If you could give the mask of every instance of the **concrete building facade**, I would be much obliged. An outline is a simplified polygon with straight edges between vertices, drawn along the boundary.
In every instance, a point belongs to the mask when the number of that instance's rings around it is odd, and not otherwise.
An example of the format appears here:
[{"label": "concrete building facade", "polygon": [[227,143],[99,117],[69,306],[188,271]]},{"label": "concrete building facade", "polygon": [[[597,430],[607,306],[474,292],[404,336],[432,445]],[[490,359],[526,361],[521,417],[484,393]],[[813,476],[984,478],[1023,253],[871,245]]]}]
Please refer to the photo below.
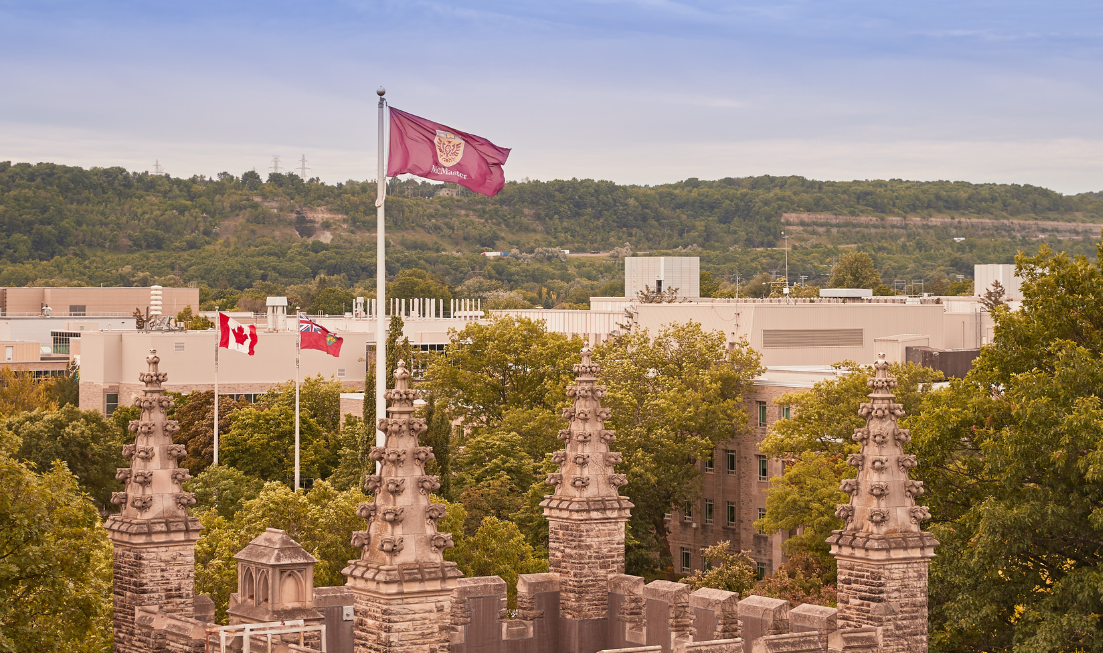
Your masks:
[{"label": "concrete building facade", "polygon": [[[0,316],[31,316],[50,315],[58,317],[109,316],[129,317],[137,307],[143,314],[146,308],[151,306],[151,287],[0,287]],[[162,311],[166,315],[175,315],[187,306],[191,307],[193,313],[199,313],[199,288],[159,288]]]},{"label": "concrete building facade", "polygon": [[700,261],[698,257],[626,257],[625,262],[625,296],[631,298],[648,289],[655,292],[664,292],[676,290],[678,297],[693,298],[700,297]]}]

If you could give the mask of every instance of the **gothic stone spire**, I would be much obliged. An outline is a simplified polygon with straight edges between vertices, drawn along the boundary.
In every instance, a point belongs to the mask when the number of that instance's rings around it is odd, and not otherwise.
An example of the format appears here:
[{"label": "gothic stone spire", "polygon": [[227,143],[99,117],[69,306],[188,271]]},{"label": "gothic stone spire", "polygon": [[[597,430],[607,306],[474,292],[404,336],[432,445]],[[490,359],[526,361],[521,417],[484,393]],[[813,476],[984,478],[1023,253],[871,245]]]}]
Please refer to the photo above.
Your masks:
[{"label": "gothic stone spire", "polygon": [[882,352],[874,366],[875,376],[868,380],[870,402],[860,404],[859,414],[866,419],[866,426],[855,430],[853,439],[861,444],[861,452],[849,456],[848,463],[858,469],[857,479],[845,479],[840,488],[851,496],[849,503],[837,506],[836,516],[845,520],[845,529],[834,531],[827,541],[838,562],[838,626],[843,629],[870,626],[882,628],[884,653],[925,653],[927,646],[928,569],[937,541],[921,529],[922,522],[930,518],[927,507],[916,505],[915,498],[924,493],[923,483],[909,479],[909,471],[916,466],[916,456],[904,454],[903,447],[911,438],[908,430],[899,428],[897,420],[905,415],[902,405],[895,402],[896,379],[888,376],[889,365]]},{"label": "gothic stone spire", "polygon": [[202,528],[197,519],[187,514],[187,507],[196,503],[193,494],[182,491],[181,484],[189,478],[188,470],[178,467],[178,462],[186,453],[185,446],[172,443],[172,434],[179,430],[177,422],[166,417],[174,401],[165,395],[162,385],[168,375],[158,370],[159,358],[153,349],[147,359],[148,371],[138,375],[145,387],[133,404],[141,408],[140,418],[130,422],[129,429],[136,441],[123,447],[123,455],[131,461],[131,467],[119,469],[116,478],[125,483],[125,491],[113,493],[112,501],[122,509],[104,523],[113,543],[114,637],[116,653],[136,653],[147,649],[148,645],[138,639],[135,629],[135,607],[155,606],[165,613],[188,617],[194,615],[194,546]]}]

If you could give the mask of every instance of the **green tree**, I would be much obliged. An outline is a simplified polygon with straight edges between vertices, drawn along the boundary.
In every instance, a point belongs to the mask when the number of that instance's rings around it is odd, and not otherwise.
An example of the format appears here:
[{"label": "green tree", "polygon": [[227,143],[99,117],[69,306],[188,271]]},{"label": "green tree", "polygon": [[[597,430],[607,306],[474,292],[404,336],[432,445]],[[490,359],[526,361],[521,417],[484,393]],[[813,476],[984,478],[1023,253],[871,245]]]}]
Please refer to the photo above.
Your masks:
[{"label": "green tree", "polygon": [[75,478],[60,461],[39,472],[12,457],[20,445],[18,436],[5,429],[0,431],[0,608],[0,650],[15,653],[61,650],[92,653],[110,649],[111,635],[111,547],[95,506],[81,490]]},{"label": "green tree", "polygon": [[334,287],[328,287],[315,294],[309,304],[309,313],[313,314],[336,315],[342,315],[346,312],[352,311],[355,298],[354,294],[350,291]]},{"label": "green tree", "polygon": [[701,270],[699,277],[700,284],[699,288],[701,297],[718,297],[721,289],[720,283],[710,272]]},{"label": "green tree", "polygon": [[40,470],[50,469],[56,461],[64,462],[69,470],[79,481],[83,491],[88,493],[102,509],[107,510],[112,491],[122,491],[122,484],[115,480],[116,469],[127,465],[121,453],[124,442],[124,435],[97,410],[82,411],[75,406],[69,405],[54,411],[37,410],[17,414],[0,422],[0,430],[18,434],[22,443],[15,457],[32,463]]},{"label": "green tree", "polygon": [[[267,481],[278,481],[290,484],[294,476],[294,410],[285,406],[243,408],[235,413],[230,430],[224,436],[220,444],[220,460],[251,476]],[[328,435],[309,415],[303,414],[300,418],[300,468],[302,478],[326,478],[338,464]]]},{"label": "green tree", "polygon": [[201,315],[193,315],[191,305],[188,305],[176,315],[176,322],[183,328],[187,330],[208,330],[214,327],[214,323],[209,319]]},{"label": "green tree", "polygon": [[444,301],[446,306],[452,298],[452,294],[447,285],[443,283],[428,272],[420,269],[407,269],[399,272],[393,281],[387,284],[386,294],[388,298],[403,299],[419,299],[426,298]]},{"label": "green tree", "polygon": [[851,252],[841,256],[832,271],[828,287],[833,288],[859,288],[874,289],[882,284],[880,273],[876,270],[872,258],[866,252]]},{"label": "green tree", "polygon": [[704,549],[703,555],[705,562],[704,568],[679,581],[689,585],[693,591],[704,588],[710,588],[739,593],[741,597],[751,593],[758,580],[756,563],[747,552],[732,553],[730,541],[724,541]]},{"label": "green tree", "polygon": [[1019,255],[1015,273],[1023,279],[1023,308],[1013,312],[1003,305],[992,308],[996,337],[981,352],[967,378],[951,381],[949,387],[932,393],[911,423],[913,440],[909,445],[920,461],[912,476],[927,482],[926,500],[934,517],[930,530],[941,543],[931,569],[931,645],[933,651],[1103,651],[1103,468],[1103,406],[1098,393],[1103,384],[1103,270],[1098,261],[1054,253],[1044,246],[1036,256]]},{"label": "green tree", "polygon": [[196,504],[191,510],[195,515],[214,508],[222,518],[231,519],[241,509],[244,503],[257,497],[264,484],[262,480],[249,476],[229,465],[210,465],[196,476],[184,483],[184,490],[195,494]]},{"label": "green tree", "polygon": [[309,492],[293,492],[285,484],[267,483],[256,498],[246,502],[230,521],[212,509],[198,515],[204,528],[196,546],[196,591],[207,594],[214,600],[219,621],[225,623],[229,594],[236,590],[236,562],[232,557],[267,528],[277,528],[283,530],[319,561],[314,571],[315,587],[330,586],[345,584],[340,572],[350,559],[358,558],[360,551],[350,545],[350,532],[363,529],[363,520],[355,515],[360,502],[370,500],[358,488],[338,492],[326,482],[319,480]]},{"label": "green tree", "polygon": [[511,608],[516,606],[516,585],[520,574],[545,573],[548,569],[548,560],[537,557],[533,548],[526,540],[514,523],[493,517],[486,517],[474,534],[463,538],[448,554],[448,558],[456,562],[458,567],[467,577],[484,576],[498,576],[506,582],[508,604]]},{"label": "green tree", "polygon": [[652,570],[657,562],[669,565],[670,557],[665,512],[700,493],[700,479],[697,462],[711,455],[719,444],[747,431],[747,415],[741,403],[752,388],[752,379],[762,372],[758,355],[743,341],[729,352],[723,332],[706,332],[695,322],[665,327],[652,339],[645,329],[603,343],[594,351],[594,360],[601,365],[599,381],[608,388],[604,405],[612,409],[612,418],[606,423],[618,433],[612,449],[622,452],[629,483],[625,491],[635,505],[630,524],[638,544],[626,552],[633,574]]},{"label": "green tree", "polygon": [[52,395],[50,384],[37,381],[31,372],[5,366],[0,368],[0,417],[13,415],[25,411],[33,411],[37,409],[51,411],[58,407],[57,399]]},{"label": "green tree", "polygon": [[[194,475],[200,474],[213,462],[214,440],[214,391],[197,391],[190,393],[184,397],[177,397],[173,418],[177,420],[181,430],[172,435],[174,443],[186,445],[186,457],[180,460],[180,466],[187,469]],[[230,397],[219,396],[219,426],[220,440],[224,438],[230,429],[235,412],[252,405],[244,399],[236,400]],[[220,442],[220,453],[224,443]],[[115,414],[120,414],[121,407]]]}]

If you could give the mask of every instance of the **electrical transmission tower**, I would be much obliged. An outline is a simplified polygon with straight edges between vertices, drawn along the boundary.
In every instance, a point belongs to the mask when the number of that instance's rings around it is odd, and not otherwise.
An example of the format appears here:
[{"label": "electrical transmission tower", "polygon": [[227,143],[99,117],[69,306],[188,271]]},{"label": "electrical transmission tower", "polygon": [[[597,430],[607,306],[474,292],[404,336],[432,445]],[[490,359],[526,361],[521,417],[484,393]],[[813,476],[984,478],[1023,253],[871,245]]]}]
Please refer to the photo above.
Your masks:
[{"label": "electrical transmission tower", "polygon": [[163,168],[160,163],[159,165],[159,160],[155,160],[154,169],[154,173],[158,175],[162,174],[163,170]]},{"label": "electrical transmission tower", "polygon": [[300,160],[300,168],[301,172],[300,176],[305,182],[306,178],[306,170],[313,170],[306,166],[307,161],[304,154]]},{"label": "electrical transmission tower", "polygon": [[272,161],[273,159],[273,165],[271,168],[273,172],[278,174],[280,170],[280,155],[274,155]]}]

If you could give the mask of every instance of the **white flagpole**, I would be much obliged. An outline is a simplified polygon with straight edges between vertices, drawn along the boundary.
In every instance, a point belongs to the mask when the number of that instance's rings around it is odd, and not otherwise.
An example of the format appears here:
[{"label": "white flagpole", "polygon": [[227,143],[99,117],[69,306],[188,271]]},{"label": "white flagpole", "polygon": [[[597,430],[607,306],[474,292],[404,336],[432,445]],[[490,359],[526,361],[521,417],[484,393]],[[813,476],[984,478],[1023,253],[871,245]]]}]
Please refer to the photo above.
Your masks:
[{"label": "white flagpole", "polygon": [[294,462],[294,491],[297,492],[300,487],[300,377],[301,328],[299,313],[299,307],[296,307],[296,329],[297,333],[296,352],[295,403],[295,439]]},{"label": "white flagpole", "polygon": [[[385,143],[385,125],[386,103],[384,99],[385,91],[384,87],[378,87],[377,92],[379,97],[378,106],[378,148],[377,171],[377,301],[380,308],[385,307],[385,290],[386,278],[385,255],[385,214],[384,205],[386,193],[386,175],[384,147]],[[386,388],[386,325],[384,324],[385,312],[381,310],[377,316],[376,333],[376,380],[375,396],[377,425],[378,419],[386,417],[386,405],[384,395]],[[386,442],[385,434],[377,429],[376,438],[376,446],[385,446]],[[378,474],[380,462],[375,467]]]},{"label": "white flagpole", "polygon": [[220,340],[220,327],[221,321],[220,317],[219,306],[216,305],[216,330],[215,347],[214,370],[214,414],[213,437],[213,463],[216,467],[219,463],[219,412],[218,359]]}]

